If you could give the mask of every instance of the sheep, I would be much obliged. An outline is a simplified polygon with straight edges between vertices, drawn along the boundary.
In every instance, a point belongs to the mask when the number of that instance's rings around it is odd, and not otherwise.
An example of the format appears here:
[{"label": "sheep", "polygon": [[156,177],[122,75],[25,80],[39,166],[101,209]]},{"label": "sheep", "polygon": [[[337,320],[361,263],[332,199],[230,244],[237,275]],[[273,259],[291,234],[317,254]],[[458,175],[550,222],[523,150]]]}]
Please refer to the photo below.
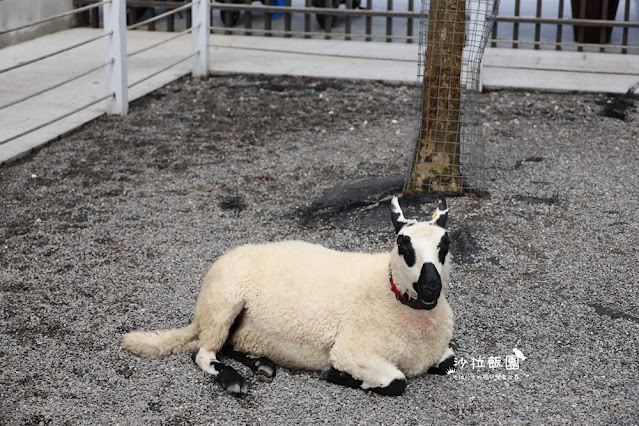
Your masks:
[{"label": "sheep", "polygon": [[276,373],[275,364],[291,368],[321,371],[320,378],[338,384],[390,396],[402,395],[406,387],[406,378],[428,373],[447,374],[454,370],[454,353],[449,347],[453,330],[453,313],[445,297],[450,272],[449,237],[445,227],[448,215],[446,200],[440,196],[432,220],[424,223],[406,219],[395,196],[391,201],[391,220],[397,235],[397,242],[390,253],[341,252],[300,241],[291,241],[241,246],[230,251],[215,261],[205,278],[195,309],[195,320],[185,328],[152,332],[130,332],[123,336],[122,347],[136,355],[158,358],[177,353],[193,352],[193,360],[204,371],[211,374],[228,393],[238,396],[248,393],[246,381],[236,370],[220,361],[220,354],[237,360],[252,368],[260,380],[271,381]]}]

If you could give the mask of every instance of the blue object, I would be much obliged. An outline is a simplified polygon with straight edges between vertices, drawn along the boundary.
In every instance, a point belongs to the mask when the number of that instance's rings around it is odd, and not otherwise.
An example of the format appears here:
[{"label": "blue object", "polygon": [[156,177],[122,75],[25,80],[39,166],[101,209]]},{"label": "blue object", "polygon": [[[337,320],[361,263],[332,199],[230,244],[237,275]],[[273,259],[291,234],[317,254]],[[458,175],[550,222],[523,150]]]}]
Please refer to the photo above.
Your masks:
[{"label": "blue object", "polygon": [[[271,5],[276,6],[285,6],[285,0],[271,0]],[[283,16],[283,13],[281,12],[277,12],[272,14],[272,19],[277,19],[282,16]]]}]

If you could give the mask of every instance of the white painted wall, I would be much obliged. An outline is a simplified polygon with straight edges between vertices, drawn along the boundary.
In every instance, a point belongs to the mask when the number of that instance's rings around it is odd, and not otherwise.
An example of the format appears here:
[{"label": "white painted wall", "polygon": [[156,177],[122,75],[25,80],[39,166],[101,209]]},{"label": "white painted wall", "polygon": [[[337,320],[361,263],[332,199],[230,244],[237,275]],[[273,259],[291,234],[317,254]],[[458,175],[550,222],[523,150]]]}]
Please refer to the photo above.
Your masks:
[{"label": "white painted wall", "polygon": [[[3,31],[14,28],[62,13],[73,9],[72,0],[0,0],[0,31]],[[76,21],[76,14],[71,16],[55,20],[22,30],[2,35],[0,35],[0,48],[23,41],[35,38],[42,35],[58,31],[72,27]]]}]

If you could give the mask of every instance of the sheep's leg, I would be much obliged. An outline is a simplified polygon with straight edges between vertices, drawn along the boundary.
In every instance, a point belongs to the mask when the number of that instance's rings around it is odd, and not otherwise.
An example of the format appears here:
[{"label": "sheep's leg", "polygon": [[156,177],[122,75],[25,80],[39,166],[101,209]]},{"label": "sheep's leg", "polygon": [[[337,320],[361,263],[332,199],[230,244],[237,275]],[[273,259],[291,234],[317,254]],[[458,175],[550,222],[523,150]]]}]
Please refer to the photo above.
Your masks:
[{"label": "sheep's leg", "polygon": [[447,348],[444,352],[438,363],[430,367],[427,372],[429,374],[445,375],[455,370],[455,355],[452,349]]},{"label": "sheep's leg", "polygon": [[228,345],[222,348],[222,354],[243,364],[250,368],[255,373],[258,375],[258,380],[266,382],[270,382],[275,377],[276,371],[276,366],[272,361],[264,357],[255,357],[234,349]]},{"label": "sheep's leg", "polygon": [[406,387],[406,380],[404,375],[401,371],[391,364],[381,359],[374,359],[368,358],[365,363],[358,363],[357,367],[352,369],[352,373],[336,368],[332,366],[321,372],[321,378],[330,382],[353,388],[363,389],[387,396],[397,396],[402,394]]},{"label": "sheep's leg", "polygon": [[247,393],[247,385],[245,379],[233,368],[218,361],[215,352],[200,348],[198,352],[193,353],[192,357],[195,363],[204,371],[214,376],[217,383],[229,393],[235,396],[240,396]]},{"label": "sheep's leg", "polygon": [[320,378],[329,382],[337,384],[344,386],[358,389],[362,387],[363,381],[355,379],[348,373],[340,371],[331,366],[325,369],[321,373]]},{"label": "sheep's leg", "polygon": [[194,356],[194,361],[201,369],[215,377],[216,381],[229,393],[236,396],[240,396],[247,393],[247,385],[245,380],[235,369],[219,361],[216,356],[226,341],[235,322],[241,322],[243,309],[243,301],[234,303],[230,300],[225,300],[224,294],[218,294],[216,298],[217,306],[208,306],[201,308],[198,301],[196,309],[196,316],[200,329],[199,342],[200,346],[199,350]]}]

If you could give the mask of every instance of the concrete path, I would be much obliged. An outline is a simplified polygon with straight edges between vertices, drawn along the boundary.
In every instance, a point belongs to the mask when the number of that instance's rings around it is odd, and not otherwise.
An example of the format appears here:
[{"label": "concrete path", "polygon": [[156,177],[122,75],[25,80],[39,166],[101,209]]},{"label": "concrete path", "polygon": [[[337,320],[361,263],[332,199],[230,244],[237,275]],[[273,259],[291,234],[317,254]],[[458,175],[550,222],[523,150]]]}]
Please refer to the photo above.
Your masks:
[{"label": "concrete path", "polygon": [[[417,79],[417,45],[413,44],[307,39],[213,35],[210,40],[210,65],[213,73],[254,73],[397,81],[415,83]],[[502,49],[488,49],[485,55],[482,77],[484,89],[512,87],[529,89],[607,92],[625,93],[630,85],[639,81],[639,55],[631,55]],[[102,97],[106,92],[104,71],[100,70],[34,98],[0,110],[0,163],[13,160],[103,114],[106,100],[53,123],[48,123]],[[0,74],[0,108],[30,94],[37,92],[104,63],[104,40],[98,40],[87,45],[15,70]],[[189,55],[191,48],[190,36],[186,35],[161,46],[129,58],[129,70],[130,100],[134,100],[190,72],[191,64],[188,60],[152,78],[137,84],[146,77]],[[0,50],[0,68],[3,69],[102,34],[102,29],[79,28],[56,33]],[[173,33],[128,31],[128,53],[171,37]]]},{"label": "concrete path", "polygon": [[[0,110],[0,162],[10,161],[103,114],[106,108],[106,100],[80,112],[6,143],[1,142],[39,126],[104,96],[107,92],[105,85],[105,71],[101,69],[82,78],[24,102]],[[105,63],[104,50],[104,40],[99,40],[84,46],[15,70],[0,75],[0,106],[46,88]],[[0,50],[0,68],[5,68],[102,34],[102,29],[79,28],[59,32]],[[186,36],[170,42],[162,47],[131,57],[128,64],[130,85],[190,53],[190,38]],[[190,72],[190,62],[187,61],[153,78],[129,88],[129,100],[134,100]],[[156,33],[140,31],[130,31],[128,37],[128,51],[132,52],[167,37],[168,33]]]}]

